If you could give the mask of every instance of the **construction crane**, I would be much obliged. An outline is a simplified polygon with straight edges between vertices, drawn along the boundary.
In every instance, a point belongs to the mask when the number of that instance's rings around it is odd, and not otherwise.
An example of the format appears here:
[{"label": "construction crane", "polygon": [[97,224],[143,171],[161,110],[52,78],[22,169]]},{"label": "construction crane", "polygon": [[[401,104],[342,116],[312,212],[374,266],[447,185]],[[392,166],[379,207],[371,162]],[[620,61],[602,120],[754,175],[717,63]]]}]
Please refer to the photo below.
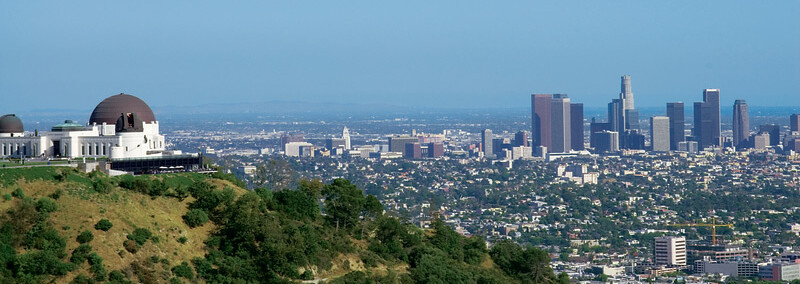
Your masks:
[{"label": "construction crane", "polygon": [[695,223],[673,224],[669,224],[666,226],[685,227],[711,227],[712,229],[712,245],[716,245],[717,244],[716,239],[716,227],[727,227],[731,229],[733,229],[733,224],[717,224],[715,218],[712,218],[712,222],[710,223]]}]

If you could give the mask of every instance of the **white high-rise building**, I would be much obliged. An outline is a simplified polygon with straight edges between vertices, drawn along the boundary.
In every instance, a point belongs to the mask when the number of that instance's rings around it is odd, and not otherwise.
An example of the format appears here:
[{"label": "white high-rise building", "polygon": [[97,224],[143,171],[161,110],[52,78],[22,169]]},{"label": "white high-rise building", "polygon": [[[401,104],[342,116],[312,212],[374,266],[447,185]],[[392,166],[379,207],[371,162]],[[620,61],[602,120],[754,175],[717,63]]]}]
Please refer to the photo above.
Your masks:
[{"label": "white high-rise building", "polygon": [[621,89],[620,98],[623,102],[624,110],[629,110],[634,109],[634,95],[631,88],[631,75],[625,75],[621,77]]},{"label": "white high-rise building", "polygon": [[345,148],[349,150],[350,148],[351,150],[351,143],[349,131],[347,127],[345,126],[343,130],[342,139],[344,139],[345,143]]},{"label": "white high-rise building", "polygon": [[652,150],[658,152],[666,152],[670,150],[670,131],[669,129],[670,125],[669,117],[665,116],[653,116],[650,121],[651,127],[651,142]]},{"label": "white high-rise building", "polygon": [[686,265],[686,244],[685,237],[666,236],[664,237],[655,237],[655,265],[680,266]]},{"label": "white high-rise building", "polygon": [[294,157],[305,156],[309,156],[313,157],[313,144],[306,142],[290,142],[286,144],[285,155]]},{"label": "white high-rise building", "polygon": [[484,157],[490,158],[494,158],[495,157],[493,149],[493,134],[491,130],[489,129],[485,129],[482,133],[482,142],[484,153]]}]

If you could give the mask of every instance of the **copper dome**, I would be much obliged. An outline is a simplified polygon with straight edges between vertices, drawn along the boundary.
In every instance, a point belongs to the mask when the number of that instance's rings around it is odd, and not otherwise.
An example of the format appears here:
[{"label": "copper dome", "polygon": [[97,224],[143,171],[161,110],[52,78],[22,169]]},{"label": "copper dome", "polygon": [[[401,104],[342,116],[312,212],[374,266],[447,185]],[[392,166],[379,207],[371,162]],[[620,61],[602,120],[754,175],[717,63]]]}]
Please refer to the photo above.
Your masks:
[{"label": "copper dome", "polygon": [[24,132],[23,125],[20,119],[14,114],[7,114],[0,117],[0,133],[20,133]]},{"label": "copper dome", "polygon": [[98,104],[92,113],[89,120],[89,124],[95,123],[100,124],[104,123],[111,124],[115,124],[122,113],[135,113],[143,122],[150,123],[156,121],[153,113],[149,106],[143,101],[137,97],[128,94],[120,93],[120,94],[109,97]]}]

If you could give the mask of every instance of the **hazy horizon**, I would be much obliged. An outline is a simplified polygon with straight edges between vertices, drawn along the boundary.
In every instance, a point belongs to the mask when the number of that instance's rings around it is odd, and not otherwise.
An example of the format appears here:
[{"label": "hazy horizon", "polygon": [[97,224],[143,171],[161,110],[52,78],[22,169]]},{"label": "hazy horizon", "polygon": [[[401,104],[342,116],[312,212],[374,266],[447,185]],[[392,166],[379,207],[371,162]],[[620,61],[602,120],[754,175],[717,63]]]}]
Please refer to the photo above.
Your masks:
[{"label": "hazy horizon", "polygon": [[0,113],[20,113],[36,109],[91,109],[106,97],[122,92],[138,96],[155,108],[171,106],[197,106],[225,103],[247,104],[278,101],[457,109],[527,107],[530,93],[564,93],[590,107],[602,107],[619,94],[620,75],[630,74],[637,107],[657,107],[671,101],[700,102],[703,88],[720,88],[723,110],[736,99],[746,99],[751,106],[800,105],[800,28],[800,2],[697,1],[673,2],[513,2],[496,5],[465,1],[382,3],[363,1],[340,3],[321,2],[313,5],[248,1],[232,3],[194,2],[104,2],[6,2],[0,12],[0,94],[5,100],[0,106]]}]

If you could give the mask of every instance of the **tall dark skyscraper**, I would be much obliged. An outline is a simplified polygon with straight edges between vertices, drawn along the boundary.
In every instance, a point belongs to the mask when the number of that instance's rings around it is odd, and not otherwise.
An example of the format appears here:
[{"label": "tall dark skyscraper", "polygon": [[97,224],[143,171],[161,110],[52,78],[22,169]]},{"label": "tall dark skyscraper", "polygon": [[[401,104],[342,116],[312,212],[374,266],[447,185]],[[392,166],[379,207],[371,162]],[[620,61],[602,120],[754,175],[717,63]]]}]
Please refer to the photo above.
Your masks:
[{"label": "tall dark skyscraper", "polygon": [[790,117],[790,131],[795,132],[796,132],[800,131],[800,114],[792,114]]},{"label": "tall dark skyscraper", "polygon": [[584,150],[584,109],[582,103],[573,103],[570,105],[571,127],[571,148],[577,151]]},{"label": "tall dark skyscraper", "polygon": [[742,147],[746,147],[748,142],[749,136],[749,119],[748,106],[745,100],[736,100],[733,107],[733,145],[738,148]]},{"label": "tall dark skyscraper", "polygon": [[670,136],[670,149],[674,151],[674,150],[678,150],[678,143],[685,141],[685,117],[684,102],[672,102],[667,104],[667,115],[669,118],[670,124],[669,128]]},{"label": "tall dark skyscraper", "polygon": [[549,152],[551,145],[551,107],[552,95],[548,94],[533,94],[531,97],[532,121],[532,130],[531,135],[532,143],[532,147],[542,146],[547,147]]},{"label": "tall dark skyscraper", "polygon": [[613,99],[608,105],[608,122],[611,128],[610,131],[623,132],[625,128],[624,119],[624,105],[622,99]]},{"label": "tall dark skyscraper", "polygon": [[775,146],[779,145],[780,141],[780,126],[772,124],[768,124],[770,125],[760,125],[759,128],[759,133],[763,133],[764,132],[768,133],[770,137],[769,142],[770,146]]},{"label": "tall dark skyscraper", "polygon": [[698,143],[698,147],[702,149],[713,146],[721,147],[720,110],[720,89],[705,89],[703,93],[703,102],[694,102],[694,124],[693,135],[696,139]]},{"label": "tall dark skyscraper", "polygon": [[570,151],[572,146],[571,139],[571,118],[570,111],[571,109],[569,97],[565,94],[554,94],[551,103],[551,133],[552,142],[548,152],[557,153],[565,153]]}]

